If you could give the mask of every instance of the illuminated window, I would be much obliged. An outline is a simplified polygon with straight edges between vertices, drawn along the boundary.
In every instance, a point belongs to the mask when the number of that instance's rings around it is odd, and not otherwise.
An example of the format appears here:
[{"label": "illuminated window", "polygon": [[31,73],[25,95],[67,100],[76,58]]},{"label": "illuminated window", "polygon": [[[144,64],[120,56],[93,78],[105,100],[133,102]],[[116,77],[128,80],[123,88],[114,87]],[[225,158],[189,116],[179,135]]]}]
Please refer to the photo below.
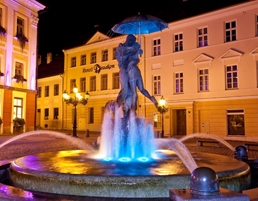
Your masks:
[{"label": "illuminated window", "polygon": [[207,69],[200,69],[199,72],[199,91],[208,91],[209,89],[209,70]]},{"label": "illuminated window", "polygon": [[76,67],[76,57],[72,57],[71,60],[71,67]]},{"label": "illuminated window", "polygon": [[161,117],[160,113],[154,113],[153,117],[154,127],[155,128],[161,128]]},{"label": "illuminated window", "polygon": [[80,65],[86,65],[86,55],[84,54],[85,55],[81,55],[81,61]]},{"label": "illuminated window", "polygon": [[175,73],[175,93],[183,93],[183,73]]},{"label": "illuminated window", "polygon": [[227,110],[227,121],[228,131],[228,135],[245,135],[245,131],[244,110],[240,109],[236,110]]},{"label": "illuminated window", "polygon": [[120,82],[119,81],[119,73],[113,73],[113,87],[111,88],[115,89],[119,89]]},{"label": "illuminated window", "polygon": [[102,53],[102,61],[108,61],[108,50],[106,49],[107,50],[103,50]]},{"label": "illuminated window", "polygon": [[91,76],[90,79],[90,91],[96,91],[96,76]]},{"label": "illuminated window", "polygon": [[70,93],[74,93],[73,92],[74,87],[76,87],[76,79],[71,79],[70,82]]},{"label": "illuminated window", "polygon": [[82,78],[80,78],[80,92],[86,92],[86,78],[84,77]]},{"label": "illuminated window", "polygon": [[15,62],[15,75],[19,75],[23,76],[23,63],[17,62]]},{"label": "illuminated window", "polygon": [[160,39],[156,39],[154,40],[153,41],[153,56],[157,56],[161,54],[161,40]]},{"label": "illuminated window", "polygon": [[45,97],[49,97],[49,86],[45,86]]},{"label": "illuminated window", "polygon": [[24,19],[23,19],[19,17],[17,17],[17,28],[16,32],[17,30],[17,35],[22,34],[20,35],[24,35]]},{"label": "illuminated window", "polygon": [[101,77],[101,90],[107,90],[108,79],[108,75],[106,74],[102,74]]},{"label": "illuminated window", "polygon": [[153,94],[156,95],[161,95],[161,76],[159,75],[157,76],[153,76]]},{"label": "illuminated window", "polygon": [[200,47],[207,46],[208,44],[208,28],[201,28],[199,29],[198,30],[198,47]]},{"label": "illuminated window", "polygon": [[94,52],[92,53],[91,54],[91,63],[90,61],[91,64],[96,63],[96,60],[97,54],[98,53]]},{"label": "illuminated window", "polygon": [[59,94],[59,84],[54,84],[54,96],[58,96]]},{"label": "illuminated window", "polygon": [[183,34],[181,33],[179,34],[174,35],[174,50],[175,52],[182,51],[183,51]]},{"label": "illuminated window", "polygon": [[236,21],[232,21],[230,22],[226,22],[225,25],[225,42],[235,41],[236,39]]},{"label": "illuminated window", "polygon": [[23,116],[22,112],[23,110],[23,99],[21,98],[14,98],[14,108],[13,115],[13,119],[16,118],[22,118]]},{"label": "illuminated window", "polygon": [[237,65],[228,65],[230,66],[226,66],[226,89],[237,89],[238,87],[238,76]]}]

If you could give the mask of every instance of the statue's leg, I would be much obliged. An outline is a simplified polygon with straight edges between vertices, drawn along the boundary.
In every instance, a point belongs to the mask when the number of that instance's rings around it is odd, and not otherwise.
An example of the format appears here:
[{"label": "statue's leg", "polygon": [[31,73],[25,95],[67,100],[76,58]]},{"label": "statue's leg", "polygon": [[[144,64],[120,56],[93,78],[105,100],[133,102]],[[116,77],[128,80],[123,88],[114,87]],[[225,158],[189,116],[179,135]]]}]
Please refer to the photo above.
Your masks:
[{"label": "statue's leg", "polygon": [[154,96],[151,96],[148,91],[144,88],[144,86],[142,78],[140,71],[139,70],[139,75],[138,73],[139,78],[137,80],[136,85],[140,92],[146,97],[152,101],[156,108],[157,106],[158,108],[158,103]]}]

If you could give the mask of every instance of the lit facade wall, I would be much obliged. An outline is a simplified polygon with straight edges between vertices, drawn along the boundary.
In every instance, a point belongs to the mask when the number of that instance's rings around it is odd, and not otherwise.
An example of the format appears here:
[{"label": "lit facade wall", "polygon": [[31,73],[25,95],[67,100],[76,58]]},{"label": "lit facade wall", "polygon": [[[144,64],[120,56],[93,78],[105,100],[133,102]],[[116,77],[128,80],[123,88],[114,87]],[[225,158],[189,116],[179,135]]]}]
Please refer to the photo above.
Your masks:
[{"label": "lit facade wall", "polygon": [[[146,80],[147,88],[153,90],[153,77],[159,75],[161,78],[161,92],[156,97],[163,95],[169,107],[169,112],[165,114],[165,135],[169,135],[199,133],[208,133],[220,136],[236,136],[257,137],[258,119],[258,69],[257,65],[258,57],[258,46],[257,42],[258,30],[258,1],[256,0],[219,10],[194,17],[170,23],[169,28],[161,32],[150,34],[145,36],[145,50]],[[161,41],[161,55],[154,55],[153,41],[158,39]],[[151,118],[154,114],[148,110],[147,117]]]},{"label": "lit facade wall", "polygon": [[36,122],[36,127],[42,129],[60,130],[63,129],[62,121],[63,117],[63,104],[64,104],[62,100],[63,86],[63,75],[58,75],[54,76],[38,79],[38,89],[40,89],[40,91],[38,91],[37,103]]},{"label": "lit facade wall", "polygon": [[36,98],[36,58],[37,54],[36,50],[37,38],[38,11],[43,9],[46,7],[34,0],[22,1],[6,1],[0,0],[0,8],[2,12],[1,25],[7,33],[1,33],[0,44],[0,69],[1,73],[0,82],[0,117],[2,118],[3,122],[0,133],[13,133],[13,119],[16,117],[23,118],[26,123],[22,130],[25,131],[34,130]]}]

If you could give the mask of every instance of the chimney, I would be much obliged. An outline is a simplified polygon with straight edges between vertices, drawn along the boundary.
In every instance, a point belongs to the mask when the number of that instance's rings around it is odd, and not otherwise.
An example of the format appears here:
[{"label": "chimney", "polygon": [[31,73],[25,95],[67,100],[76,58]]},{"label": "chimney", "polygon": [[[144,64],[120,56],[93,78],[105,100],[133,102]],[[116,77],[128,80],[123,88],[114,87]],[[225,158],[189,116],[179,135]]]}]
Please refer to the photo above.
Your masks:
[{"label": "chimney", "polygon": [[52,60],[52,53],[47,53],[47,64],[49,64]]}]

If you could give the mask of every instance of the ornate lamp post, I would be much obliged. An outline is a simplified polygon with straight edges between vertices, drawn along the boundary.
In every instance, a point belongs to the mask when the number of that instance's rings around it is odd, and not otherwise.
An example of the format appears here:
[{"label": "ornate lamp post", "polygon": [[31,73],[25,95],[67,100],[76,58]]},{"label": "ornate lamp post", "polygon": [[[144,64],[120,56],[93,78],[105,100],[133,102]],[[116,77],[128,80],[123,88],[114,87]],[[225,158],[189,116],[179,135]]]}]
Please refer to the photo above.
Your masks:
[{"label": "ornate lamp post", "polygon": [[163,96],[163,94],[161,98],[159,101],[158,111],[162,114],[162,131],[161,136],[163,139],[164,135],[164,112],[165,114],[168,110],[168,107],[166,106],[166,102]]},{"label": "ornate lamp post", "polygon": [[76,106],[79,104],[86,105],[88,101],[90,95],[87,91],[84,97],[78,92],[78,88],[76,86],[73,88],[74,96],[75,97],[71,97],[66,91],[64,91],[63,96],[65,103],[69,105],[70,104],[72,104],[74,108],[73,119],[73,132],[72,136],[74,137],[78,137],[77,134],[77,110]]}]

